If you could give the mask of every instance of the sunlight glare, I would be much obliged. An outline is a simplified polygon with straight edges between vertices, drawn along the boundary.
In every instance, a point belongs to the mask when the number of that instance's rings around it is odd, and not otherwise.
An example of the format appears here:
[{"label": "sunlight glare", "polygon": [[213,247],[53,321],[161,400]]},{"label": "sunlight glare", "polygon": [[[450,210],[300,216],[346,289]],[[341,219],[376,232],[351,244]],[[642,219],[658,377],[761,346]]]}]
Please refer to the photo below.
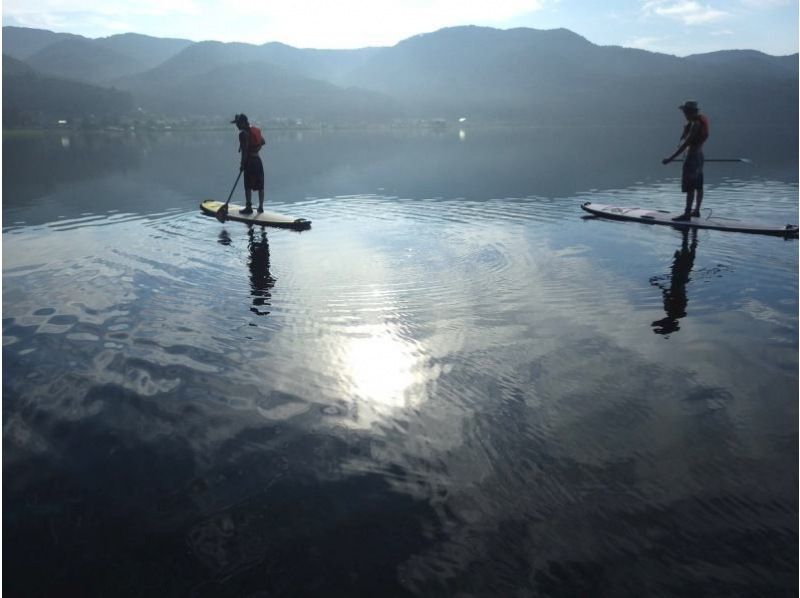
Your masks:
[{"label": "sunlight glare", "polygon": [[356,337],[349,340],[344,352],[345,376],[348,380],[351,392],[355,395],[369,400],[378,406],[393,407],[401,407],[406,405],[408,392],[416,383],[415,368],[418,357],[413,346],[383,327],[379,331],[369,336]]}]

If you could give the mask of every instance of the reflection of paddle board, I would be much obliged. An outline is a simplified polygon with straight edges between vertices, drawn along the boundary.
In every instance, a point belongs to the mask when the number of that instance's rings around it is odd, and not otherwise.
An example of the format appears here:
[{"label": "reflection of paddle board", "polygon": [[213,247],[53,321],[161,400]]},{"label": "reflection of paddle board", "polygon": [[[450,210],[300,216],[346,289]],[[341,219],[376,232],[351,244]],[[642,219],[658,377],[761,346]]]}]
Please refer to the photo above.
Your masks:
[{"label": "reflection of paddle board", "polygon": [[[228,206],[228,213],[225,220],[230,220],[252,224],[298,229],[308,229],[311,225],[311,221],[303,218],[295,218],[271,212],[265,211],[259,214],[254,208],[252,215],[240,215],[239,211],[243,206],[231,203]],[[200,205],[202,211],[206,214],[215,216],[217,212],[225,203],[208,199],[203,201]]]},{"label": "reflection of paddle board", "polygon": [[642,223],[668,225],[683,228],[693,228],[794,237],[798,237],[798,227],[794,225],[786,225],[782,227],[756,223],[733,218],[709,216],[692,217],[689,221],[672,221],[673,218],[678,216],[683,212],[671,212],[663,210],[646,209],[605,205],[592,202],[587,202],[581,205],[582,209],[594,215],[611,219],[637,221]]}]

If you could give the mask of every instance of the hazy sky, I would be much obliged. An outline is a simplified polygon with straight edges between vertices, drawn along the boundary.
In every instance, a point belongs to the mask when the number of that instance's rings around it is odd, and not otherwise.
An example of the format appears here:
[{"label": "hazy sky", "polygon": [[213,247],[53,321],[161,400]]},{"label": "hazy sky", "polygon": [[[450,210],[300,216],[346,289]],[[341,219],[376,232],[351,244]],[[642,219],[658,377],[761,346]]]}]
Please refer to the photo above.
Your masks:
[{"label": "hazy sky", "polygon": [[3,24],[40,28],[99,37],[125,32],[135,32],[161,37],[177,37],[195,40],[240,41],[259,44],[275,40],[299,47],[342,48],[392,45],[407,37],[449,26],[472,24],[502,28],[525,27],[545,29],[565,27],[600,45],[620,45],[680,55],[724,49],[755,49],[776,55],[798,52],[798,1],[794,0],[485,0],[255,0],[244,2],[239,0],[3,0]]}]

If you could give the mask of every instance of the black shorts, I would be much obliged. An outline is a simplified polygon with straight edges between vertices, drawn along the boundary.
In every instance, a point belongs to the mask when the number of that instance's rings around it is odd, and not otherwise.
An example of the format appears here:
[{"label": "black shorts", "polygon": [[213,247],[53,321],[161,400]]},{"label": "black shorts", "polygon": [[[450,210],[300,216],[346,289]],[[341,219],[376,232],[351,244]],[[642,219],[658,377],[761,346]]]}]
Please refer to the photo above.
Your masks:
[{"label": "black shorts", "polygon": [[702,190],[704,181],[703,169],[704,157],[702,153],[699,152],[695,154],[688,154],[683,164],[682,177],[682,192],[688,192],[698,190]]},{"label": "black shorts", "polygon": [[253,156],[248,158],[245,164],[244,175],[244,183],[245,189],[260,191],[264,189],[264,171],[261,159],[257,156]]}]

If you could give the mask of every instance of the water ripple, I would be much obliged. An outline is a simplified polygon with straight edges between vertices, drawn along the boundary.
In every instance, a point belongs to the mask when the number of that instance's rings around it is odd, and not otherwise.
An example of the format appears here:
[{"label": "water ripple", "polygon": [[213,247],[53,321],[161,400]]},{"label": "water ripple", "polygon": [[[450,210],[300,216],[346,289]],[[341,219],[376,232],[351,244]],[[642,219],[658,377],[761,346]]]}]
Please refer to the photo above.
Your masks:
[{"label": "water ripple", "polygon": [[[685,236],[677,229],[581,218],[582,200],[667,208],[681,202],[674,180],[554,197],[533,194],[485,199],[360,193],[270,202],[270,210],[306,216],[315,223],[311,231],[262,230],[203,216],[195,206],[141,212],[81,213],[34,226],[14,223],[4,228],[3,306],[4,467],[8,468],[11,538],[35,538],[36,556],[57,564],[91,537],[111,531],[132,541],[105,560],[95,545],[86,558],[113,573],[113,560],[147,568],[150,580],[175,580],[138,551],[157,537],[170,566],[198,579],[197,594],[214,595],[233,579],[245,593],[253,579],[295,580],[272,593],[309,589],[307,570],[338,580],[402,579],[402,590],[421,595],[565,595],[715,592],[785,588],[796,567],[796,472],[789,471],[797,446],[797,242],[705,231]],[[706,200],[715,213],[796,219],[796,185],[773,181],[729,179],[710,186]],[[354,587],[343,582],[310,588],[311,593]],[[57,565],[57,580],[73,575]]]}]

